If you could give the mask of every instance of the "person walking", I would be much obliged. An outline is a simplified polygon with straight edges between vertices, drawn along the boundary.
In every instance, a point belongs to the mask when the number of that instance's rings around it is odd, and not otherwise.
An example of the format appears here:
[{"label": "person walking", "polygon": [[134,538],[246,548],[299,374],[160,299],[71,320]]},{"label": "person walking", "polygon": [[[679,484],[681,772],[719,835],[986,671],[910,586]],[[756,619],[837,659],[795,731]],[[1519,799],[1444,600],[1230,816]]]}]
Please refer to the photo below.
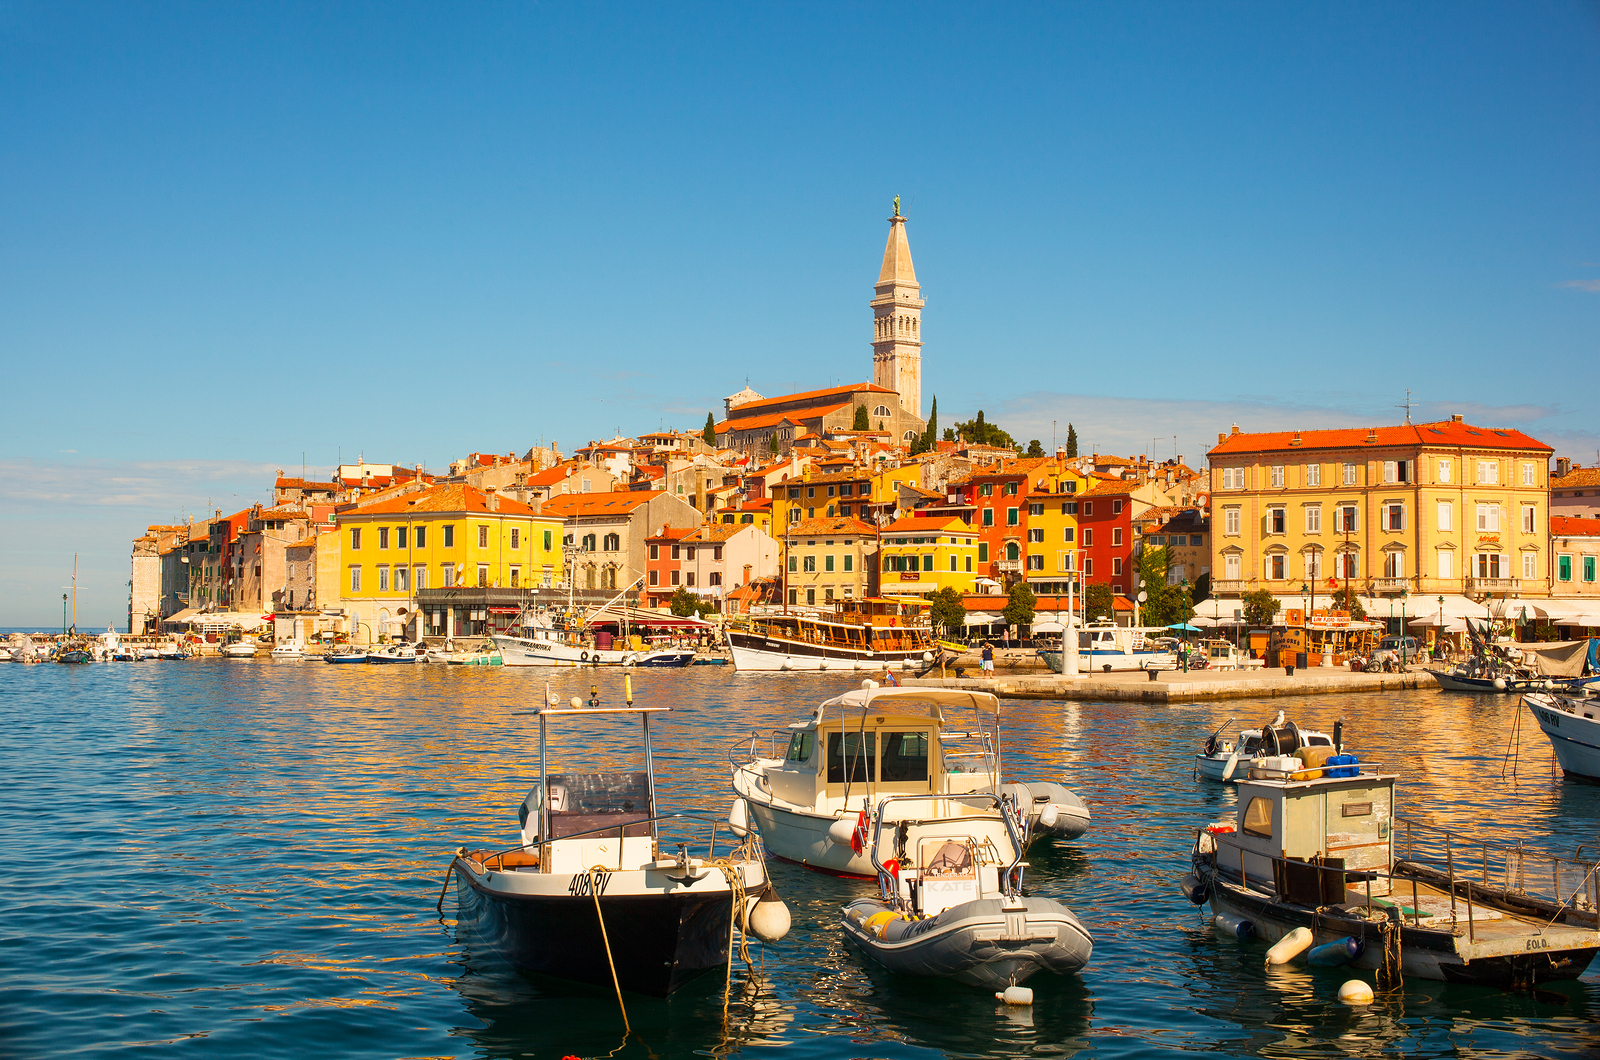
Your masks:
[{"label": "person walking", "polygon": [[985,642],[981,655],[982,661],[981,666],[981,670],[986,673],[992,674],[994,669],[994,654],[991,642]]}]

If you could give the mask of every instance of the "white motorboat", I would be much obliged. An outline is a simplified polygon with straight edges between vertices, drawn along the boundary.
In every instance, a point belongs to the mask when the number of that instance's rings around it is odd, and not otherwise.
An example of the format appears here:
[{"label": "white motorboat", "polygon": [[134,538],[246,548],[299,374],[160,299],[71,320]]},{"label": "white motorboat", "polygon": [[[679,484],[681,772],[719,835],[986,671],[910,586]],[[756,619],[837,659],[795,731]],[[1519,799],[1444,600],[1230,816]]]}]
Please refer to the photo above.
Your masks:
[{"label": "white motorboat", "polygon": [[1023,846],[1014,810],[1005,798],[991,793],[955,797],[903,795],[881,798],[871,817],[866,849],[878,873],[881,894],[846,904],[841,917],[845,936],[870,959],[896,973],[943,978],[994,990],[1020,984],[1039,971],[1067,974],[1079,972],[1092,956],[1093,938],[1069,909],[1052,899],[1022,892]]},{"label": "white motorboat", "polygon": [[953,796],[981,793],[1008,797],[1021,819],[1024,844],[1046,838],[1074,839],[1088,829],[1089,813],[1080,798],[1057,783],[1040,782],[1003,784],[998,744],[998,699],[990,693],[939,688],[879,687],[869,679],[860,687],[820,704],[810,717],[771,733],[767,757],[756,754],[760,735],[741,740],[729,753],[735,797],[728,819],[736,830],[758,829],[770,854],[828,874],[873,878],[877,874],[857,828],[882,797],[905,794]]},{"label": "white motorboat", "polygon": [[[479,941],[522,970],[604,987],[664,997],[704,971],[725,966],[734,937],[734,919],[761,937],[775,939],[787,931],[788,911],[773,897],[758,839],[748,837],[729,853],[714,851],[717,822],[709,822],[703,855],[690,854],[688,842],[673,843],[662,829],[682,827],[693,815],[657,813],[649,717],[668,708],[631,706],[624,708],[546,706],[534,712],[539,718],[538,784],[520,806],[518,842],[499,852],[462,848],[452,862],[459,905],[458,921],[469,941]],[[639,724],[644,768],[596,772],[554,771],[546,760],[550,726],[572,723],[581,735],[620,720]]]},{"label": "white motorboat", "polygon": [[299,659],[306,657],[305,644],[297,638],[273,645],[269,656],[275,659]]},{"label": "white motorboat", "polygon": [[726,636],[734,666],[738,671],[767,671],[920,669],[931,665],[939,649],[930,624],[925,601],[893,598],[867,598],[838,600],[831,615],[816,613],[778,614],[753,618],[747,628],[728,628]]},{"label": "white motorboat", "polygon": [[1198,776],[1220,782],[1244,780],[1254,759],[1262,757],[1294,754],[1298,748],[1313,747],[1335,750],[1341,728],[1336,724],[1334,737],[1320,731],[1299,729],[1293,722],[1286,721],[1284,712],[1280,711],[1273,722],[1260,728],[1240,730],[1237,743],[1220,737],[1226,723],[1207,739],[1200,754],[1195,755],[1195,770]]},{"label": "white motorboat", "polygon": [[254,638],[246,637],[237,641],[223,645],[220,650],[222,656],[230,658],[252,658],[257,654],[258,646]]},{"label": "white motorboat", "polygon": [[393,664],[397,663],[414,664],[428,661],[428,652],[425,646],[421,648],[402,642],[368,652],[367,662],[377,664]]},{"label": "white motorboat", "polygon": [[1236,811],[1228,818],[1197,829],[1190,873],[1181,884],[1191,903],[1207,903],[1230,932],[1281,944],[1267,958],[1284,960],[1312,945],[1309,961],[1379,970],[1380,984],[1406,977],[1498,987],[1523,987],[1582,976],[1600,947],[1594,880],[1600,862],[1546,854],[1526,845],[1520,835],[1483,839],[1397,815],[1394,775],[1346,754],[1329,757],[1317,767],[1315,749],[1301,749],[1297,757],[1257,759],[1239,786]]},{"label": "white motorboat", "polygon": [[441,656],[444,662],[451,665],[486,666],[500,667],[505,665],[502,651],[491,643],[486,643],[473,650],[449,652]]},{"label": "white motorboat", "polygon": [[138,650],[139,659],[147,661],[152,660],[159,660],[161,657],[160,649],[150,646],[145,646]]},{"label": "white motorboat", "polygon": [[1600,782],[1600,699],[1539,692],[1523,695],[1523,703],[1529,707],[1543,732],[1549,738],[1557,761],[1565,775],[1572,778]]},{"label": "white motorboat", "polygon": [[[1177,668],[1177,656],[1156,644],[1155,637],[1167,635],[1166,627],[1124,627],[1097,620],[1078,630],[1080,670],[1085,673]],[[1058,673],[1063,672],[1064,658],[1061,649],[1042,649],[1038,653],[1050,669]]]}]

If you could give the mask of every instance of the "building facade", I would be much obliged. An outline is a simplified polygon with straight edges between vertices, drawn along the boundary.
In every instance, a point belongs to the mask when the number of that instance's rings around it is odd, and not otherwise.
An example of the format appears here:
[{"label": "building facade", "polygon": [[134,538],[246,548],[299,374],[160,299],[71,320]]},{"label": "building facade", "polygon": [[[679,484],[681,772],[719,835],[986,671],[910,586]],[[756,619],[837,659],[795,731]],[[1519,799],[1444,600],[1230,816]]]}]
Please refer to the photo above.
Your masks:
[{"label": "building facade", "polygon": [[884,527],[879,537],[879,593],[884,596],[907,595],[927,596],[944,588],[952,588],[963,594],[975,592],[978,571],[979,536],[975,529],[960,518],[906,517]]},{"label": "building facade", "polygon": [[836,600],[868,597],[870,593],[873,559],[877,546],[876,529],[871,525],[857,518],[837,517],[806,520],[786,526],[783,590],[790,606],[831,606]]},{"label": "building facade", "polygon": [[[875,385],[898,396],[901,411],[911,418],[920,420],[921,311],[926,303],[921,299],[906,235],[906,219],[900,212],[897,196],[880,272],[870,305],[873,311],[873,381]],[[907,441],[916,440],[896,432],[895,437]]]}]

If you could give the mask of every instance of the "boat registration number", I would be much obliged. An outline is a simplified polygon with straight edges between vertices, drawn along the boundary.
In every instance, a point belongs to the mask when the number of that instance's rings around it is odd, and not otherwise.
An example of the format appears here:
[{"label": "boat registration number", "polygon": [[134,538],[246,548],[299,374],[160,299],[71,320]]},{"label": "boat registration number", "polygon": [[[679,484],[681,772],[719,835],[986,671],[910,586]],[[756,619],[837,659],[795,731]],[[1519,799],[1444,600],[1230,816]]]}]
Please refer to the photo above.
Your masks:
[{"label": "boat registration number", "polygon": [[1538,714],[1541,720],[1552,727],[1556,728],[1560,727],[1559,717],[1552,712],[1540,710]]},{"label": "boat registration number", "polygon": [[601,874],[597,877],[587,873],[582,875],[575,875],[569,884],[568,891],[571,896],[590,896],[593,892],[603,896],[607,888],[611,877],[609,873]]},{"label": "boat registration number", "polygon": [[1533,938],[1525,940],[1525,950],[1542,950],[1549,949],[1549,941],[1544,938]]}]

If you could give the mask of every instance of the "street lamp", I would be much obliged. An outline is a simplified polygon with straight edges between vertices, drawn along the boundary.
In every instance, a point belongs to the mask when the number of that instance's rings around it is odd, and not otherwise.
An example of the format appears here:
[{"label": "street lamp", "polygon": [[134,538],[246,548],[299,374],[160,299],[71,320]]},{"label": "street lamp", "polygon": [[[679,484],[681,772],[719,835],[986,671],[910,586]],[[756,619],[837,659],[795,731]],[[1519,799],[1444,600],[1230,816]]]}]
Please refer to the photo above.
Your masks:
[{"label": "street lamp", "polygon": [[1402,670],[1408,665],[1407,658],[1405,603],[1408,593],[1408,589],[1403,587],[1400,594],[1401,606],[1401,626],[1399,638],[1401,652]]},{"label": "street lamp", "polygon": [[1444,598],[1442,594],[1437,597],[1437,602],[1439,606],[1437,631],[1435,641],[1436,658],[1442,658],[1442,650],[1444,627],[1445,624],[1443,615]]},{"label": "street lamp", "polygon": [[63,613],[62,632],[63,638],[66,634],[67,624],[67,607],[68,595],[64,593],[62,597],[63,605]]}]

